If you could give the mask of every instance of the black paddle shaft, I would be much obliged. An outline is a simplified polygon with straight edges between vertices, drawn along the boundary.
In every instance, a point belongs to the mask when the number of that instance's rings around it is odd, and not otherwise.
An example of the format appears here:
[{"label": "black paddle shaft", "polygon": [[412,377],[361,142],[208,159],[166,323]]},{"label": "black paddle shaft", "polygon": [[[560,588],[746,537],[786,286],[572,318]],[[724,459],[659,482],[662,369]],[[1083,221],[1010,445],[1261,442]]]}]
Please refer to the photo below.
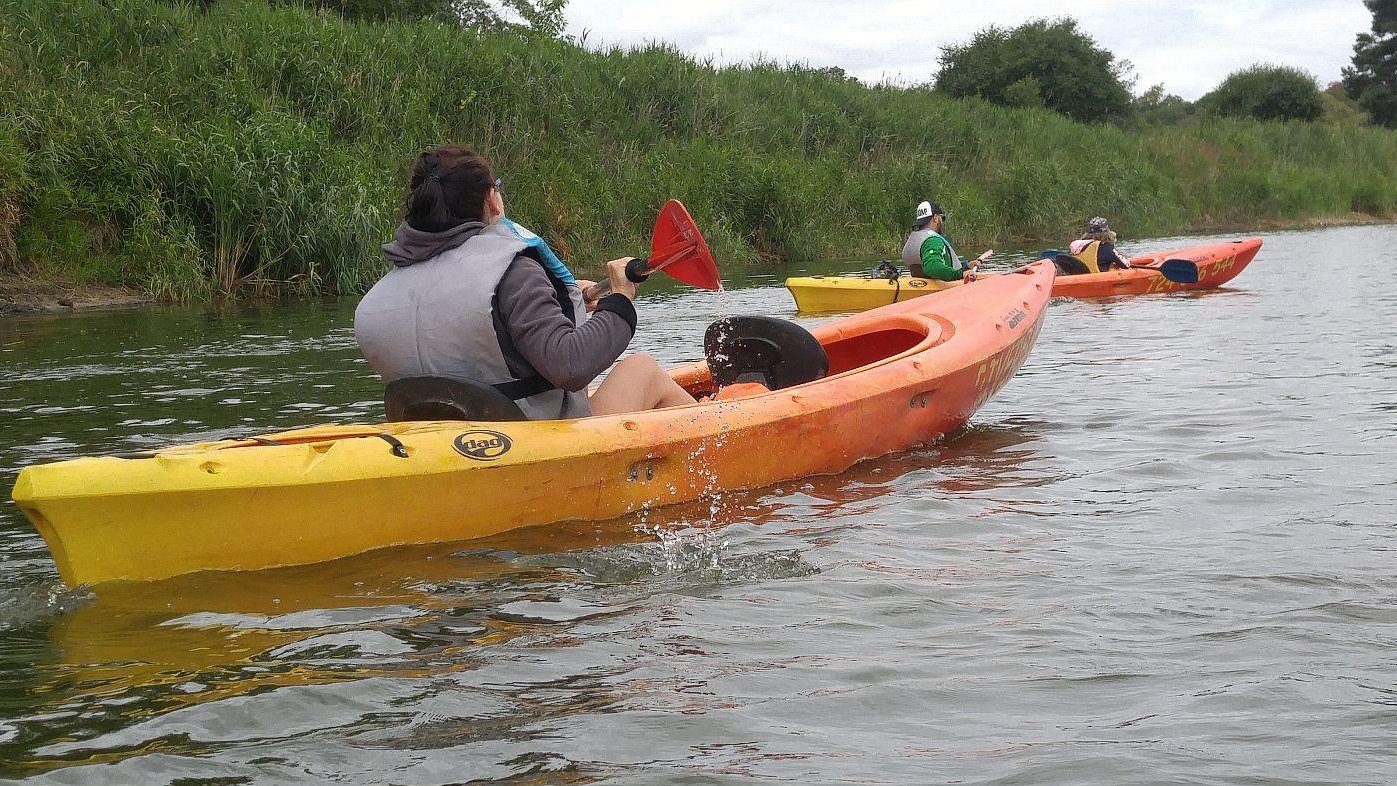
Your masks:
[{"label": "black paddle shaft", "polygon": [[[641,283],[647,280],[652,271],[649,266],[650,260],[646,258],[632,257],[627,264],[625,272],[627,279],[634,283]],[[587,289],[583,294],[586,301],[598,300],[611,292],[611,284],[608,278]]]}]

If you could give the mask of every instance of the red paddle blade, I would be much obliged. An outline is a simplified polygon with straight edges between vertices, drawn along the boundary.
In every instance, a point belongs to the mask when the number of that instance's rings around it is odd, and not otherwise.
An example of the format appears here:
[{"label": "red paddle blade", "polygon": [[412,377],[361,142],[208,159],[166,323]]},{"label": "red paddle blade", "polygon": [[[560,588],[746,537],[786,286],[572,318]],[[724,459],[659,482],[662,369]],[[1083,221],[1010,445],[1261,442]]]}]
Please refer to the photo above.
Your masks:
[{"label": "red paddle blade", "polygon": [[676,199],[671,199],[665,204],[657,217],[654,229],[651,254],[652,270],[661,270],[677,280],[698,288],[716,290],[721,288],[719,272],[705,241],[684,205]]}]

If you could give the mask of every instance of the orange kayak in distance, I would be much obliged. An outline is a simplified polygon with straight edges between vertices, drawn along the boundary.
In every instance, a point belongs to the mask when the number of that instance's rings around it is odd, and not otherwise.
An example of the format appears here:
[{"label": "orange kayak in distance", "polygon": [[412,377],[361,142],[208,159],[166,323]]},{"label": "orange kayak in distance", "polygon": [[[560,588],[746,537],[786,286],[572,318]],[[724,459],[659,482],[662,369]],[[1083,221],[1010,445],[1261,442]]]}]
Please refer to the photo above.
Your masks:
[{"label": "orange kayak in distance", "polygon": [[[1239,275],[1256,256],[1264,241],[1258,237],[1248,239],[1153,253],[1131,258],[1132,269],[1126,270],[1113,270],[1101,273],[1057,277],[1053,290],[1053,297],[1093,298],[1120,295],[1140,295],[1220,287]],[[1197,283],[1185,284],[1172,281],[1147,266],[1167,259],[1183,259],[1197,263],[1199,276]]]},{"label": "orange kayak in distance", "polygon": [[[1145,254],[1130,260],[1137,265],[1151,265],[1167,259],[1183,259],[1197,263],[1199,275],[1198,283],[1184,284],[1171,281],[1156,270],[1136,267],[1093,274],[1057,276],[1052,293],[1055,297],[1093,298],[1123,295],[1141,295],[1220,287],[1242,272],[1256,256],[1263,242],[1260,237],[1240,240]],[[807,313],[860,311],[954,289],[962,282],[944,282],[903,276],[894,280],[852,276],[789,277],[785,284],[794,297],[798,311]]]},{"label": "orange kayak in distance", "polygon": [[[942,297],[904,302],[830,322],[810,331],[828,362],[825,376],[771,390],[753,384],[740,394],[667,409],[558,421],[481,422],[445,421],[332,425],[106,457],[81,458],[23,468],[11,496],[46,540],[63,580],[72,586],[123,580],[154,580],[203,570],[253,570],[326,561],[392,546],[462,541],[520,528],[570,521],[603,521],[654,506],[692,501],[725,490],[755,488],[806,476],[843,472],[857,462],[936,441],[961,426],[1014,376],[1036,342],[1056,275],[1051,263],[1043,262],[958,287]],[[670,372],[691,393],[704,397],[716,391],[708,366],[702,362]]]}]

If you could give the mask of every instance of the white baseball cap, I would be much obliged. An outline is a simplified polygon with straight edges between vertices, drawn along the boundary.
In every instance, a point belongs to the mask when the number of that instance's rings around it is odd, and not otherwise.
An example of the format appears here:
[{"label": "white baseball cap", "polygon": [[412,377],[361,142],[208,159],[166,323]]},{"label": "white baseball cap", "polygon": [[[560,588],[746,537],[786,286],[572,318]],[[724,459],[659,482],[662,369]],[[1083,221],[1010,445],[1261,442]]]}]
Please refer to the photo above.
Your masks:
[{"label": "white baseball cap", "polygon": [[916,207],[915,220],[919,225],[928,221],[934,215],[945,215],[945,212],[938,204],[927,201],[923,201]]}]

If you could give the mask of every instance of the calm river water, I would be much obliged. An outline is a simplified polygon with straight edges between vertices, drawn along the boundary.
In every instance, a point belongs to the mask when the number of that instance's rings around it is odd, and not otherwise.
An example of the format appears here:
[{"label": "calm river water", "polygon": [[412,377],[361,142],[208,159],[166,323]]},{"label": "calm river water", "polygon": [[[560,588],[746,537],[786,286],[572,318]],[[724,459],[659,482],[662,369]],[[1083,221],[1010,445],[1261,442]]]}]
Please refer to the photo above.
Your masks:
[{"label": "calm river water", "polygon": [[[1397,782],[1397,284],[1391,263],[1397,226],[1270,234],[1256,262],[1226,289],[1210,293],[1054,303],[1037,348],[1018,377],[951,443],[857,465],[854,470],[602,525],[519,533],[484,542],[393,550],[316,566],[71,592],[60,585],[44,544],[10,503],[0,509],[0,776],[35,784],[730,784],[756,782],[904,784],[1383,784]],[[381,390],[353,347],[349,301],[213,310],[148,310],[0,320],[0,488],[26,463],[315,423],[379,418]],[[643,297],[640,347],[675,361],[697,357],[702,327],[724,312],[793,315],[781,278],[795,269],[737,278],[724,296],[669,289]],[[1128,245],[1134,251],[1191,244],[1191,238]]]}]

